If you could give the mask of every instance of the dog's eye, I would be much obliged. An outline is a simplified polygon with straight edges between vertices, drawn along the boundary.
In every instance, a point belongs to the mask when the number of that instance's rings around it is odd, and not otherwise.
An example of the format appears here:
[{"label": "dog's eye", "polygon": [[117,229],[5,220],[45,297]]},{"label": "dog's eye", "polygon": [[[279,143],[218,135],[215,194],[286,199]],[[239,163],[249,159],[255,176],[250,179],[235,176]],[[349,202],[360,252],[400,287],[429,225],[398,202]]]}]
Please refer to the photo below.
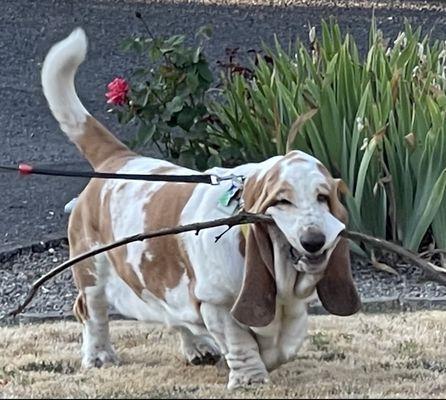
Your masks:
[{"label": "dog's eye", "polygon": [[289,201],[285,199],[280,199],[279,201],[278,199],[275,205],[283,205],[283,206],[287,205],[291,205],[293,204]]},{"label": "dog's eye", "polygon": [[323,194],[318,194],[317,197],[317,201],[321,203],[328,203],[329,199],[327,195]]}]

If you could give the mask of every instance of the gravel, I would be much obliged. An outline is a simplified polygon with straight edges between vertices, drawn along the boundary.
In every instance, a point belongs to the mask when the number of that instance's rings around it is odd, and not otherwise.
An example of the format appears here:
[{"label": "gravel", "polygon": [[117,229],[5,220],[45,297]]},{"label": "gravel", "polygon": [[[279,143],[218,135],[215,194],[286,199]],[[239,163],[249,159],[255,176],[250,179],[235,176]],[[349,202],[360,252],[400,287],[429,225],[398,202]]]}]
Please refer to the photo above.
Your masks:
[{"label": "gravel", "polygon": [[[24,250],[19,254],[13,256],[3,262],[0,271],[0,308],[2,312],[11,309],[23,299],[29,287],[36,279],[67,259],[68,259],[68,249],[66,245],[60,245],[54,248],[52,247],[42,252],[36,252],[31,249]],[[76,290],[73,281],[71,271],[67,270],[56,277],[51,281],[42,286],[35,298],[28,308],[25,310],[26,314],[39,314],[62,315],[70,312],[76,295]]]},{"label": "gravel", "polygon": [[[353,256],[352,261],[353,275],[363,302],[363,312],[372,312],[429,309],[446,309],[446,287],[433,282],[422,281],[422,270],[399,261],[384,260],[399,272],[398,276],[376,269],[366,260]],[[32,282],[68,258],[68,250],[66,240],[64,239],[58,242],[53,242],[48,245],[42,244],[26,249],[22,249],[18,254],[0,254],[2,265],[0,272],[0,314],[12,309],[24,298]],[[71,273],[68,269],[44,285],[22,315],[14,321],[31,321],[66,318],[72,319],[72,306],[77,293],[73,282]],[[315,314],[325,313],[319,304],[313,304],[309,311]],[[121,317],[110,309],[113,318]],[[12,319],[8,319],[2,323],[13,323]]]}]

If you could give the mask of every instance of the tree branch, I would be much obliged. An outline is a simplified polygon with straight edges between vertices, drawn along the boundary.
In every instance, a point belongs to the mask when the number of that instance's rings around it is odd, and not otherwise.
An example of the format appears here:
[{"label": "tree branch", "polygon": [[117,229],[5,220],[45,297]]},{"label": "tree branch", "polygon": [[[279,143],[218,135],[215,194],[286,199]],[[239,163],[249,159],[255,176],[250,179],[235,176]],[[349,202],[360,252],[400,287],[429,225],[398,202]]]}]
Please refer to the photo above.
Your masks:
[{"label": "tree branch", "polygon": [[[191,224],[169,228],[165,228],[150,232],[133,235],[84,253],[61,264],[48,272],[33,283],[24,301],[15,309],[4,315],[0,320],[10,316],[14,317],[23,311],[32,300],[38,290],[43,284],[62,272],[75,264],[93,256],[136,241],[141,241],[152,238],[157,237],[181,233],[195,230],[197,235],[200,230],[221,226],[228,226],[228,229],[216,237],[216,241],[233,226],[250,223],[273,223],[273,219],[266,215],[242,212],[234,216],[205,222]],[[409,260],[424,271],[428,279],[446,285],[446,270],[422,259],[414,253],[402,247],[388,241],[357,232],[345,231],[341,233],[341,235],[352,240],[364,242],[374,247],[384,249],[397,254]]]},{"label": "tree branch", "polygon": [[445,269],[423,259],[413,252],[391,242],[364,234],[350,231],[344,231],[342,234],[343,236],[356,241],[362,241],[374,247],[384,249],[397,254],[402,257],[409,260],[414,264],[422,269],[429,280],[434,281],[441,284],[446,285],[446,271]]},{"label": "tree branch", "polygon": [[96,255],[127,244],[136,241],[141,241],[155,237],[163,236],[181,233],[189,231],[196,231],[197,235],[200,230],[215,227],[227,225],[229,228],[233,226],[248,223],[272,222],[272,218],[265,215],[246,213],[243,212],[231,217],[214,220],[200,223],[196,223],[170,228],[165,228],[151,232],[144,233],[133,235],[84,253],[61,264],[48,272],[33,283],[24,301],[15,309],[0,318],[1,320],[7,317],[14,317],[23,311],[33,298],[41,286],[46,282],[75,264]]}]

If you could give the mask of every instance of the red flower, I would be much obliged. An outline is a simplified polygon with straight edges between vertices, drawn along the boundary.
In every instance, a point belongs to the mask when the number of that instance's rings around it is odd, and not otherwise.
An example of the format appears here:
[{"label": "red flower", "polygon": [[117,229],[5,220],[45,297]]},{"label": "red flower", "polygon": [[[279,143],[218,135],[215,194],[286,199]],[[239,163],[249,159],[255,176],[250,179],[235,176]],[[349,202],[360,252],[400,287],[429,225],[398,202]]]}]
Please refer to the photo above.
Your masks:
[{"label": "red flower", "polygon": [[127,98],[127,94],[129,89],[129,85],[125,79],[117,77],[111,82],[107,85],[108,91],[105,95],[108,98],[107,103],[115,105],[122,105],[126,102]]}]

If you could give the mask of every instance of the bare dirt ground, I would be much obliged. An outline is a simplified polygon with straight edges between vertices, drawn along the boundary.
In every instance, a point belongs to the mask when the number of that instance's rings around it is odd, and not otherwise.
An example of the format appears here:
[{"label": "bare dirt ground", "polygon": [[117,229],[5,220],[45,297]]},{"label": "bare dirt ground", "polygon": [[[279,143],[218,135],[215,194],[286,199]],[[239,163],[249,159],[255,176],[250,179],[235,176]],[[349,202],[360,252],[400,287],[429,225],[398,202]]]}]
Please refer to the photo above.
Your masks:
[{"label": "bare dirt ground", "polygon": [[147,398],[378,398],[444,398],[446,391],[446,351],[445,312],[430,311],[412,313],[373,315],[358,314],[348,318],[325,316],[311,317],[308,337],[296,360],[271,373],[271,384],[260,387],[232,392],[226,390],[227,371],[223,368],[187,366],[180,356],[176,333],[131,321],[115,321],[111,323],[112,339],[122,361],[122,366],[84,371],[80,369],[80,326],[72,322],[63,322],[0,328],[0,398],[90,398],[94,397]]}]

